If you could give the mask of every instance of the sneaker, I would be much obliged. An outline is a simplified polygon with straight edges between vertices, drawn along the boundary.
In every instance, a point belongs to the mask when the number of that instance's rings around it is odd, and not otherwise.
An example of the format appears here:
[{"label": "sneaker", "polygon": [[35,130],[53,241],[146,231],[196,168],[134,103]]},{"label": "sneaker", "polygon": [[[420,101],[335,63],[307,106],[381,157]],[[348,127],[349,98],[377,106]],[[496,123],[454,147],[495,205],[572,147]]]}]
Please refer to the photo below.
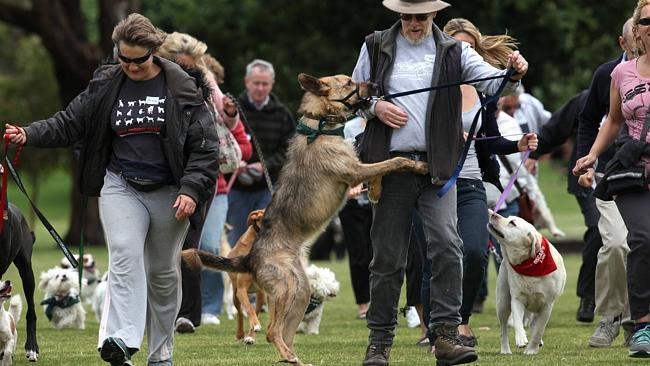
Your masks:
[{"label": "sneaker", "polygon": [[599,324],[594,333],[589,340],[589,346],[597,348],[603,348],[610,347],[615,339],[619,335],[620,329],[621,324],[620,317],[613,318],[611,317],[604,317],[600,320]]},{"label": "sneaker", "polygon": [[650,324],[646,323],[643,327],[637,329],[632,338],[631,344],[629,350],[629,356],[637,358],[650,358]]},{"label": "sneaker", "polygon": [[208,313],[203,313],[201,316],[201,324],[204,325],[217,325],[221,324],[219,319],[216,315]]},{"label": "sneaker", "polygon": [[634,334],[635,324],[633,320],[627,319],[629,320],[624,320],[622,323],[622,327],[624,331],[624,346],[629,348],[631,343],[633,334]]},{"label": "sneaker", "polygon": [[594,299],[586,298],[581,298],[579,307],[576,314],[576,320],[580,322],[590,323],[593,322],[594,317],[595,303]]},{"label": "sneaker", "polygon": [[132,366],[131,358],[131,354],[128,348],[125,344],[122,339],[113,337],[107,337],[104,341],[100,350],[100,355],[103,360],[110,363],[113,366]]},{"label": "sneaker", "polygon": [[171,358],[169,359],[160,361],[148,362],[148,366],[173,366],[173,364]]},{"label": "sneaker", "polygon": [[436,366],[443,366],[470,363],[475,361],[478,359],[478,355],[474,348],[463,345],[458,336],[457,324],[441,325],[433,329],[434,338],[435,354],[437,361]]},{"label": "sneaker", "polygon": [[188,319],[183,317],[180,317],[176,320],[175,325],[175,331],[179,333],[191,333],[195,332],[195,327],[192,322]]},{"label": "sneaker", "polygon": [[405,317],[406,317],[407,322],[407,326],[410,328],[415,328],[420,326],[420,319],[418,314],[417,311],[414,306],[410,306],[406,311]]},{"label": "sneaker", "polygon": [[377,344],[370,344],[367,348],[365,358],[363,362],[363,366],[385,366],[390,365],[388,361],[390,356],[391,346],[387,345]]}]

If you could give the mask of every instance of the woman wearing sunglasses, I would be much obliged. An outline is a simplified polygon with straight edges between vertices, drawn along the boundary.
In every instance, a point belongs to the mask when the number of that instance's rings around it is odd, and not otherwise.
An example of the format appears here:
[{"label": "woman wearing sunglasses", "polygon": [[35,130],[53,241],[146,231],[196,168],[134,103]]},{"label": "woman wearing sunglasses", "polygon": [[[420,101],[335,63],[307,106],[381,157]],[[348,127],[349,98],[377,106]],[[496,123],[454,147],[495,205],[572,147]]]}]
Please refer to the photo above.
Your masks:
[{"label": "woman wearing sunglasses", "polygon": [[[650,59],[647,53],[650,48],[650,0],[639,0],[633,15],[633,31],[637,47],[643,51],[643,55],[635,59],[620,63],[614,69],[611,75],[610,96],[610,109],[605,121],[599,131],[596,139],[588,154],[577,161],[572,173],[579,175],[586,173],[594,164],[599,155],[605,151],[616,139],[623,123],[627,125],[631,141],[619,148],[613,159],[629,158],[625,152],[628,143],[633,145],[641,140],[647,140],[648,114],[650,103]],[[628,230],[627,242],[630,248],[627,258],[627,270],[628,294],[631,317],[635,322],[635,329],[629,349],[629,356],[646,358],[650,357],[650,279],[650,215],[644,214],[650,205],[650,195],[646,182],[645,191],[621,191],[613,197]],[[646,173],[650,164],[650,156],[643,153],[637,163],[645,166]],[[607,181],[607,169],[603,181]]]},{"label": "woman wearing sunglasses", "polygon": [[114,28],[112,38],[118,63],[101,66],[95,73],[87,88],[70,103],[66,109],[45,120],[35,122],[24,128],[6,125],[6,133],[13,143],[44,147],[65,147],[81,140],[83,145],[79,159],[79,188],[84,195],[99,196],[100,214],[109,251],[109,275],[105,306],[100,325],[98,345],[102,359],[112,365],[132,365],[131,356],[140,349],[146,327],[148,335],[148,365],[172,365],[173,331],[181,297],[179,252],[193,215],[212,194],[218,169],[217,153],[218,145],[213,119],[194,80],[176,64],[153,55],[165,40],[166,34],[152,25],[149,19],[139,14],[131,14]]}]

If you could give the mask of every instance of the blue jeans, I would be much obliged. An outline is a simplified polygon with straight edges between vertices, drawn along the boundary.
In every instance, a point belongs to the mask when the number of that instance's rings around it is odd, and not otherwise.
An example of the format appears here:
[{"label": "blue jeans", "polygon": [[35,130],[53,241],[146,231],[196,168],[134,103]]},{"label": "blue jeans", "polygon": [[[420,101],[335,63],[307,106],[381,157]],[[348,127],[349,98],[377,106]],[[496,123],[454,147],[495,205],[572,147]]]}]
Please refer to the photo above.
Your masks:
[{"label": "blue jeans", "polygon": [[472,308],[482,281],[487,263],[488,253],[488,234],[487,229],[488,215],[485,189],[482,180],[459,178],[457,182],[457,203],[458,225],[460,235],[463,241],[463,298],[460,310],[461,324],[467,324],[471,315]]},{"label": "blue jeans", "polygon": [[234,246],[243,233],[247,230],[247,219],[251,211],[258,209],[265,209],[271,199],[271,194],[268,189],[264,189],[256,191],[246,191],[233,188],[228,195],[228,205],[227,222],[234,227],[228,235],[230,246]]},{"label": "blue jeans", "polygon": [[[213,199],[210,207],[209,207],[199,242],[199,249],[218,255],[220,254],[220,240],[225,222],[228,209],[228,196],[225,194],[217,194]],[[220,315],[223,300],[224,286],[222,274],[223,273],[204,269],[201,273],[201,283],[202,313],[206,313],[216,315]]]},{"label": "blue jeans", "polygon": [[456,190],[454,186],[443,198],[438,198],[436,194],[441,187],[432,185],[430,175],[420,175],[409,172],[395,172],[385,176],[382,181],[383,190],[379,201],[373,208],[374,215],[371,231],[371,239],[373,250],[373,258],[370,265],[370,306],[367,316],[367,325],[370,330],[369,343],[391,345],[394,337],[394,330],[397,323],[397,310],[405,269],[414,208],[422,220],[427,246],[427,258],[435,263],[432,269],[431,285],[431,295],[428,300],[430,307],[430,328],[434,329],[442,325],[457,325],[460,321],[459,310],[461,301],[462,257],[462,243],[457,230],[456,199]]}]

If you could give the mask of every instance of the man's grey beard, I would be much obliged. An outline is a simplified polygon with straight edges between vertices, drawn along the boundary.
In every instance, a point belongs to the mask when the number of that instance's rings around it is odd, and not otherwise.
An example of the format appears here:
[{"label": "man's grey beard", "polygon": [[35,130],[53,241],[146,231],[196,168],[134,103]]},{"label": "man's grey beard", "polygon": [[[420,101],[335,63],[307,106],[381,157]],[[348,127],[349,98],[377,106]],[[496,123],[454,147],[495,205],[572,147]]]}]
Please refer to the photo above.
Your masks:
[{"label": "man's grey beard", "polygon": [[412,45],[418,45],[422,43],[428,36],[432,34],[432,29],[430,25],[428,28],[427,26],[425,33],[422,34],[419,38],[415,39],[411,38],[408,34],[408,33],[404,31],[403,34],[405,39]]}]

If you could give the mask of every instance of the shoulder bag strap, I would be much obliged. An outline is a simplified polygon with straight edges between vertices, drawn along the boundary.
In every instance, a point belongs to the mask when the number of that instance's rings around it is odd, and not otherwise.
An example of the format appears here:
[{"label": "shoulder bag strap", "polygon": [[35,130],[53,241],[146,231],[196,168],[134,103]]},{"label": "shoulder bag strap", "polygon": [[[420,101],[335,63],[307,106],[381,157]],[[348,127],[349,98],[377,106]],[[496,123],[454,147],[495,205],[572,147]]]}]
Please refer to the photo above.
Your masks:
[{"label": "shoulder bag strap", "polygon": [[646,111],[646,115],[644,121],[644,122],[640,136],[640,141],[642,142],[646,142],[646,139],[648,131],[650,127],[650,105]]}]

